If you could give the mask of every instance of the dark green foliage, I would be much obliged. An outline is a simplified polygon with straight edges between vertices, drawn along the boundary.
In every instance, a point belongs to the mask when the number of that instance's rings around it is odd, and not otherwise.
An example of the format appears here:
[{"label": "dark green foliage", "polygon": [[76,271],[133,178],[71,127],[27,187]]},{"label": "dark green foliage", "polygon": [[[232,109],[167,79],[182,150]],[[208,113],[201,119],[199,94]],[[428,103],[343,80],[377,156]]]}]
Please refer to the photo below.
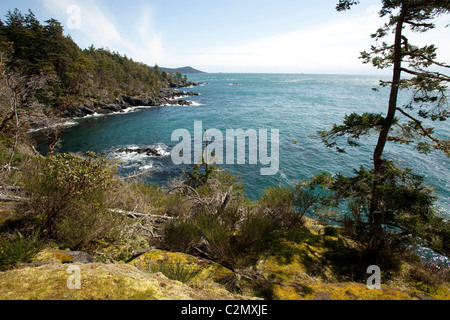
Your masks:
[{"label": "dark green foliage", "polygon": [[360,115],[354,113],[346,115],[342,126],[334,124],[332,129],[329,131],[319,131],[320,136],[323,138],[323,141],[327,147],[336,147],[337,152],[345,152],[344,149],[337,146],[337,140],[341,137],[347,137],[346,143],[351,147],[359,146],[358,140],[363,136],[369,135],[374,132],[379,131],[385,120],[381,114],[363,113],[365,114]]},{"label": "dark green foliage", "polygon": [[326,226],[324,229],[324,235],[329,236],[335,237],[339,235],[339,229],[336,227],[330,226]]},{"label": "dark green foliage", "polygon": [[243,267],[254,264],[263,253],[268,251],[277,239],[277,229],[275,223],[268,217],[260,213],[256,213],[248,212],[243,215],[235,208],[228,208],[218,213],[213,213],[206,211],[199,212],[191,218],[183,222],[169,222],[164,229],[164,236],[163,241],[170,249],[175,250],[183,249],[184,252],[189,252],[194,247],[201,248],[219,262],[232,268]]},{"label": "dark green foliage", "polygon": [[188,172],[186,181],[185,182],[187,185],[195,189],[200,187],[204,185],[208,182],[208,179],[213,172],[218,169],[218,167],[214,165],[207,165],[204,161],[202,164],[198,164],[194,165],[190,171]]},{"label": "dark green foliage", "polygon": [[2,271],[13,268],[20,263],[29,263],[36,253],[37,254],[42,247],[42,244],[39,239],[38,235],[33,235],[29,237],[25,237],[18,233],[14,238],[10,239],[0,239],[0,271]]},{"label": "dark green foliage", "polygon": [[84,158],[66,154],[53,155],[43,159],[39,159],[36,170],[26,171],[23,182],[25,194],[29,200],[22,205],[22,210],[35,220],[36,227],[45,231],[44,237],[58,240],[64,246],[75,250],[87,246],[91,240],[112,235],[114,229],[111,225],[114,218],[110,213],[106,211],[108,207],[105,201],[105,192],[111,184],[113,171],[108,167],[108,160],[90,153]]},{"label": "dark green foliage", "polygon": [[169,221],[165,226],[163,230],[163,244],[172,250],[180,252],[189,252],[192,246],[196,245],[200,242],[201,238],[201,233],[196,225],[189,221],[179,221],[175,220],[173,221]]},{"label": "dark green foliage", "polygon": [[336,10],[339,11],[344,11],[348,10],[354,5],[359,4],[359,1],[349,0],[339,0],[339,2],[336,7]]},{"label": "dark green foliage", "polygon": [[92,45],[89,49],[84,51],[84,55],[92,61],[93,65],[92,71],[94,75],[92,78],[92,87],[89,93],[91,96],[100,99],[115,99],[120,95],[139,95],[144,93],[148,95],[156,95],[162,87],[168,83],[172,78],[168,76],[165,80],[158,70],[132,60],[115,52],[111,52],[104,49],[95,49]]},{"label": "dark green foliage", "polygon": [[376,213],[382,228],[374,228],[374,218],[370,210],[373,181],[375,177],[374,169],[369,171],[362,167],[350,178],[339,174],[334,177],[324,174],[318,175],[312,179],[311,185],[319,185],[327,190],[331,191],[328,195],[321,197],[320,202],[325,206],[337,207],[344,203],[348,205],[348,215],[339,221],[343,224],[343,233],[354,240],[359,246],[365,258],[380,266],[391,263],[393,255],[399,257],[408,249],[410,244],[417,243],[420,239],[427,246],[446,254],[450,253],[445,251],[445,242],[448,237],[446,230],[447,223],[443,219],[436,216],[433,207],[434,197],[431,189],[424,185],[422,177],[412,174],[411,170],[401,170],[390,162],[386,162],[385,175],[382,184],[378,185],[380,200]]}]

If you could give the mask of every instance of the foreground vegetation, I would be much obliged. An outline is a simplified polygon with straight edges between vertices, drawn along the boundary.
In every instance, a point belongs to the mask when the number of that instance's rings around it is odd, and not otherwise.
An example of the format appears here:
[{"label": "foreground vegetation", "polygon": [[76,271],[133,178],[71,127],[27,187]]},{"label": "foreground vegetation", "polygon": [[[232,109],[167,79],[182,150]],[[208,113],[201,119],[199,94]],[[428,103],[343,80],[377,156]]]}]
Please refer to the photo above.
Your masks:
[{"label": "foreground vegetation", "polygon": [[[13,172],[8,181],[17,181],[17,190],[8,193],[15,202],[2,201],[0,215],[0,284],[0,298],[7,299],[253,299],[448,299],[450,295],[449,274],[447,267],[424,263],[414,251],[405,247],[401,256],[393,256],[391,263],[382,266],[382,290],[371,290],[365,285],[368,277],[365,253],[345,227],[332,226],[306,217],[315,203],[305,189],[269,188],[259,201],[249,201],[244,195],[244,189],[237,176],[209,165],[207,180],[204,166],[198,166],[179,179],[170,182],[167,187],[145,184],[138,180],[124,182],[116,173],[114,163],[91,153],[79,156],[64,154],[37,157],[30,151],[21,154],[20,171]],[[79,265],[82,273],[82,290],[67,290],[67,265]],[[80,252],[88,253],[89,259],[81,262],[73,257]]]}]

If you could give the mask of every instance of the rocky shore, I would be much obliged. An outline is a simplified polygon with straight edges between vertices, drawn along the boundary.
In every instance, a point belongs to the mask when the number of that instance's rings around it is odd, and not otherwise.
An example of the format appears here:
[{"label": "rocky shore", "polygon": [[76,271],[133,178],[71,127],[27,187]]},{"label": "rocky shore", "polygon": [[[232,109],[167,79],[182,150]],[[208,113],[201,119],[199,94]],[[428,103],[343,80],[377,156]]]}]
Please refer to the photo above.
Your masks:
[{"label": "rocky shore", "polygon": [[27,115],[25,121],[30,132],[39,130],[56,128],[61,126],[73,119],[81,118],[94,115],[106,115],[116,113],[126,113],[128,108],[139,107],[155,107],[169,105],[186,106],[190,106],[193,104],[183,98],[192,96],[199,96],[197,92],[190,91],[188,92],[181,90],[181,88],[190,88],[199,86],[201,84],[190,81],[182,81],[178,83],[171,83],[168,87],[161,89],[158,95],[143,94],[135,96],[131,96],[123,95],[118,97],[114,102],[96,101],[91,99],[78,106],[64,110],[59,116],[52,115],[52,117],[42,114]]},{"label": "rocky shore", "polygon": [[153,107],[165,105],[176,105],[189,106],[193,103],[182,99],[189,96],[196,96],[199,94],[195,92],[187,92],[179,90],[176,88],[185,87],[194,87],[200,85],[194,82],[188,82],[174,88],[166,88],[161,90],[158,96],[148,96],[144,95],[136,96],[121,96],[113,103],[106,103],[90,101],[83,105],[67,110],[63,113],[63,118],[79,118],[95,114],[107,114],[124,112],[124,110],[133,107]]}]

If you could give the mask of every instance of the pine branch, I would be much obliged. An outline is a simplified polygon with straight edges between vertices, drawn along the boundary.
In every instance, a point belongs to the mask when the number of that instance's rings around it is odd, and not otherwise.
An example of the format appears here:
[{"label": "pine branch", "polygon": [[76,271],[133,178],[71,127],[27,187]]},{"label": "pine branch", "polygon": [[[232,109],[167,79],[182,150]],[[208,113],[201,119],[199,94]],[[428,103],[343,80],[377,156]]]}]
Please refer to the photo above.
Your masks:
[{"label": "pine branch", "polygon": [[422,76],[431,78],[434,80],[436,80],[450,82],[450,76],[437,72],[426,71],[424,70],[414,71],[403,67],[402,66],[401,71],[412,75],[418,76]]},{"label": "pine branch", "polygon": [[431,135],[427,129],[423,126],[421,121],[415,118],[409,114],[404,111],[404,110],[400,108],[396,108],[396,110],[403,114],[405,116],[413,121],[420,129],[422,133],[422,135],[427,137],[431,140],[436,144],[438,149],[442,150],[447,156],[450,156],[450,151],[448,147],[440,140],[439,140]]}]

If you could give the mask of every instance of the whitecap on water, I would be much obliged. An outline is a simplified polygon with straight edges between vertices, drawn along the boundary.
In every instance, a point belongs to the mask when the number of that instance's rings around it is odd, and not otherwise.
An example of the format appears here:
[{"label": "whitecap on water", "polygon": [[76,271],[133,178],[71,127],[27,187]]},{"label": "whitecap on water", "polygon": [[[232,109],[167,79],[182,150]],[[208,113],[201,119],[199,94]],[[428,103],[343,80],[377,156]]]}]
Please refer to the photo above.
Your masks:
[{"label": "whitecap on water", "polygon": [[152,148],[159,152],[158,153],[162,155],[163,157],[168,156],[171,154],[168,150],[169,147],[164,143],[156,143],[158,144],[150,145],[150,148]]},{"label": "whitecap on water", "polygon": [[32,133],[54,128],[61,127],[69,127],[78,125],[78,122],[71,120],[70,120],[63,123],[59,123],[41,128],[36,129],[32,129],[28,131],[28,133]]},{"label": "whitecap on water", "polygon": [[150,164],[142,166],[138,169],[142,171],[148,170],[153,168],[153,164]]},{"label": "whitecap on water", "polygon": [[187,101],[189,102],[191,107],[194,107],[203,106],[205,105],[195,101]]}]

